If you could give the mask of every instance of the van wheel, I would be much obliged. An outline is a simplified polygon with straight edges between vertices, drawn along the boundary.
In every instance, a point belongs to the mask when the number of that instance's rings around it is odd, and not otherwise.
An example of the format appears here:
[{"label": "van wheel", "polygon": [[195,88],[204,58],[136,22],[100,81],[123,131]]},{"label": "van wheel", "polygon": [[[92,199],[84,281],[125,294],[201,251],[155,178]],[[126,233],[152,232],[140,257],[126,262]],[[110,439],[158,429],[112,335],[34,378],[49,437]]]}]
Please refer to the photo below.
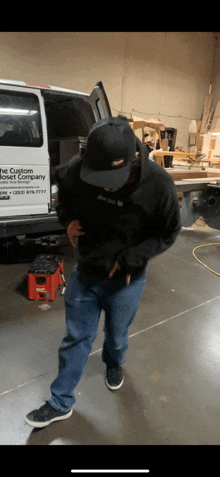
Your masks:
[{"label": "van wheel", "polygon": [[1,263],[13,263],[18,261],[19,255],[19,240],[15,237],[8,237],[10,238],[1,239],[0,244],[0,259]]}]

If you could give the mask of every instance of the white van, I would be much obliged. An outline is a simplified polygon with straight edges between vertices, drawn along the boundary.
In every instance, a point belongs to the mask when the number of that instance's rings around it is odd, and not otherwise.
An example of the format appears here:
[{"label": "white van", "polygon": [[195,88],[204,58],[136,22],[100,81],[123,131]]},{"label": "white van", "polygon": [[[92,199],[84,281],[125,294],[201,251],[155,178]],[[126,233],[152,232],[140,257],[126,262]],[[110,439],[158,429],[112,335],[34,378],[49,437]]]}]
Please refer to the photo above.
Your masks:
[{"label": "white van", "polygon": [[109,103],[102,82],[98,82],[90,95],[85,93],[42,84],[28,83],[20,81],[0,80],[0,239],[11,237],[39,234],[55,233],[63,229],[58,220],[54,207],[53,192],[56,192],[56,187],[53,183],[53,168],[68,161],[73,155],[85,148],[89,130],[96,121],[111,116]]}]

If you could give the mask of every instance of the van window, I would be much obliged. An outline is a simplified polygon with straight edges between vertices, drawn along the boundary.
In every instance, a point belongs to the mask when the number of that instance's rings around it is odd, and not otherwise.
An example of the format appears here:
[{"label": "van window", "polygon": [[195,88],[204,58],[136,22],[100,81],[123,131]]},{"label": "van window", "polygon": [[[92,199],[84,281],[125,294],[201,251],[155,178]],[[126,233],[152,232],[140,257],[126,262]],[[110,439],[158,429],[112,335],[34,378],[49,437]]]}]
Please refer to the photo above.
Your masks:
[{"label": "van window", "polygon": [[0,90],[0,146],[32,147],[41,147],[43,143],[42,127],[39,102],[38,98],[35,94]]}]

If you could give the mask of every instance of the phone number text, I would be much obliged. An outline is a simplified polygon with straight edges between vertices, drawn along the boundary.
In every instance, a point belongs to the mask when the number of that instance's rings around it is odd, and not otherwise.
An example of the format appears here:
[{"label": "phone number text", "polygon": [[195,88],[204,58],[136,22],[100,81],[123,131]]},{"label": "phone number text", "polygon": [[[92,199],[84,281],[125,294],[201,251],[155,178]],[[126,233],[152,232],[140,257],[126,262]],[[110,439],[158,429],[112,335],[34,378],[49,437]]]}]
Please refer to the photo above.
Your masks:
[{"label": "phone number text", "polygon": [[15,195],[26,194],[42,194],[46,193],[46,190],[28,190],[24,191],[13,191],[14,196]]}]

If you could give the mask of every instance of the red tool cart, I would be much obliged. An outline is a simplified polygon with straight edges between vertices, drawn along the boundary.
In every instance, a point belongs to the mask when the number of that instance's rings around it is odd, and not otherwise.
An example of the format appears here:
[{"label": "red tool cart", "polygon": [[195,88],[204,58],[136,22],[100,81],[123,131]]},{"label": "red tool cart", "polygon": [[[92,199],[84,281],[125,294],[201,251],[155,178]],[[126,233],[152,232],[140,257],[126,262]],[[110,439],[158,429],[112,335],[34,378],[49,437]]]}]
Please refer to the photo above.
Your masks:
[{"label": "red tool cart", "polygon": [[38,300],[51,301],[55,300],[56,294],[56,289],[61,289],[61,285],[63,285],[63,289],[60,293],[60,296],[64,294],[66,286],[64,277],[63,272],[63,260],[61,256],[55,255],[45,254],[41,254],[32,262],[29,268],[28,273],[28,295],[29,299],[34,300]]}]

